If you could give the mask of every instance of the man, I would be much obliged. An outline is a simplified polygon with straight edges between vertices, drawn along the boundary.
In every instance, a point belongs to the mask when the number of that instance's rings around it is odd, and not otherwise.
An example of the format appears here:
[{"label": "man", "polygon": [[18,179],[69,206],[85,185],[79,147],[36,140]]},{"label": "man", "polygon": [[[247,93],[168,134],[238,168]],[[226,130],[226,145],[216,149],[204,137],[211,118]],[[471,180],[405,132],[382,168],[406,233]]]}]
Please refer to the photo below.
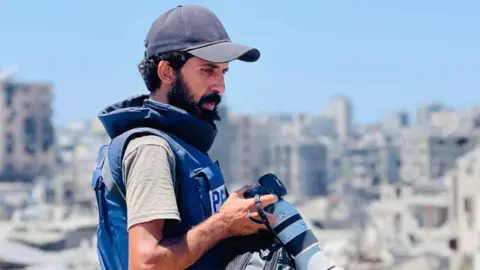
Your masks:
[{"label": "man", "polygon": [[[249,215],[256,217],[254,200],[243,199],[243,193],[250,187],[246,186],[227,197],[222,176],[218,167],[206,154],[213,142],[217,131],[214,121],[218,120],[217,107],[225,90],[225,74],[228,70],[228,63],[236,59],[247,62],[254,62],[261,56],[257,49],[233,43],[218,18],[208,9],[197,6],[179,6],[166,12],[153,22],[145,42],[146,52],[139,69],[150,94],[131,98],[108,107],[100,113],[99,117],[112,141],[108,147],[101,148],[96,171],[93,178],[93,186],[96,192],[100,218],[98,233],[98,249],[100,262],[103,269],[218,269],[222,263],[223,252],[229,247],[222,245],[222,241],[233,236],[253,234],[265,227],[250,220]],[[261,205],[264,207],[277,201],[275,195],[261,197]],[[268,219],[273,222],[274,218],[271,214]]]}]

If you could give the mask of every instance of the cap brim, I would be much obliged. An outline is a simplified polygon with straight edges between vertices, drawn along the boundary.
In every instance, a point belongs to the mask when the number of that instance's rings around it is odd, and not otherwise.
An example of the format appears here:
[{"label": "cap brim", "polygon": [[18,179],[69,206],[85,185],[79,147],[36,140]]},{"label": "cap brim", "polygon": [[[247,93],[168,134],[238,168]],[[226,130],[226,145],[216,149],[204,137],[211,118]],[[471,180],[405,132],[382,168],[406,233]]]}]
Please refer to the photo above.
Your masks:
[{"label": "cap brim", "polygon": [[229,62],[234,60],[238,60],[246,62],[253,62],[257,61],[260,57],[260,53],[257,49],[250,47],[230,42],[222,42],[191,50],[187,52],[197,57],[210,62],[215,63],[224,63]]}]

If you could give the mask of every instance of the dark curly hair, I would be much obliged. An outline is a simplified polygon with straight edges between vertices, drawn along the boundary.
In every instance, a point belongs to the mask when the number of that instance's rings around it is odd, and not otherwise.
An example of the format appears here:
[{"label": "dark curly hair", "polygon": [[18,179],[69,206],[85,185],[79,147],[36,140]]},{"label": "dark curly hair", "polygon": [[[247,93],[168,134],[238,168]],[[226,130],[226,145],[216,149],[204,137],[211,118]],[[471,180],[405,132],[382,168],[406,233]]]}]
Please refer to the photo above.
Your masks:
[{"label": "dark curly hair", "polygon": [[170,52],[146,58],[146,54],[142,61],[138,64],[138,68],[148,90],[153,93],[157,89],[161,86],[161,81],[157,73],[158,68],[158,64],[163,60],[167,61],[173,69],[178,73],[188,59],[189,59],[193,56],[185,52],[174,51],[176,52]]}]

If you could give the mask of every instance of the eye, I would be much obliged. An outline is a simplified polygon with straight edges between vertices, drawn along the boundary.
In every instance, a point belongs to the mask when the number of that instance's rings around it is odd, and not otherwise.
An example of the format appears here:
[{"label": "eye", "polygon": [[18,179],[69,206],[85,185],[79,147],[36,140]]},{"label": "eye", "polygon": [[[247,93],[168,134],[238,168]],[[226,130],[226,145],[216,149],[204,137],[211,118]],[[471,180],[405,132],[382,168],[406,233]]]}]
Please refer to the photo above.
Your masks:
[{"label": "eye", "polygon": [[202,71],[209,75],[213,74],[214,72],[214,70],[210,68],[206,68],[202,69]]}]

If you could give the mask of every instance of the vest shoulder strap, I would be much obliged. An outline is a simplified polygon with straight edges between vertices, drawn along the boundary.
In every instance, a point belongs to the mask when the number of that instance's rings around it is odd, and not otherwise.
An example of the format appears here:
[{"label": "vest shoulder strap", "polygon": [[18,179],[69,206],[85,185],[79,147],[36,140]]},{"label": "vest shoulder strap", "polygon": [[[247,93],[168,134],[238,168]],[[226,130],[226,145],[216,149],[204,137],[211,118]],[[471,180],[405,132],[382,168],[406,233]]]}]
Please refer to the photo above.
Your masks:
[{"label": "vest shoulder strap", "polygon": [[122,162],[125,151],[128,144],[132,139],[148,135],[155,135],[161,137],[167,141],[172,149],[176,157],[179,148],[179,144],[172,138],[173,135],[164,132],[157,129],[145,127],[140,128],[136,128],[129,130],[122,134],[114,138],[110,143],[107,151],[109,170],[112,177],[113,183],[105,183],[110,192],[114,192],[115,188],[120,194],[124,201],[125,200],[126,192],[126,188],[123,180],[122,171]]},{"label": "vest shoulder strap", "polygon": [[92,189],[96,189],[99,188],[100,182],[100,177],[102,169],[104,164],[107,151],[108,145],[103,145],[99,148],[96,162],[96,166],[93,173],[92,177],[92,181],[91,183]]}]

